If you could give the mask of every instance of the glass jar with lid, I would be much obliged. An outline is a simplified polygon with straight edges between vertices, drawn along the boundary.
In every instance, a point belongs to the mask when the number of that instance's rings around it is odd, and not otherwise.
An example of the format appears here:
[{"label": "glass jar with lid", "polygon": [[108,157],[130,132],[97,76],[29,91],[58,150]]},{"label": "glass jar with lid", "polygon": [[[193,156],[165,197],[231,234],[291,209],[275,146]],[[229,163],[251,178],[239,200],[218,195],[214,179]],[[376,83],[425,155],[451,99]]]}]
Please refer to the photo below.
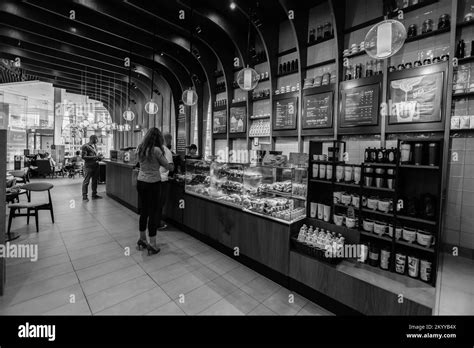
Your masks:
[{"label": "glass jar with lid", "polygon": [[422,32],[423,34],[426,33],[433,31],[433,20],[431,19],[426,19],[423,23],[422,28]]},{"label": "glass jar with lid", "polygon": [[324,28],[323,25],[318,25],[317,28],[317,39],[318,41],[322,39],[323,39],[323,34],[324,36],[323,32]]},{"label": "glass jar with lid", "polygon": [[330,22],[326,22],[324,25],[324,32],[323,37],[326,38],[330,38],[332,35],[332,24]]}]

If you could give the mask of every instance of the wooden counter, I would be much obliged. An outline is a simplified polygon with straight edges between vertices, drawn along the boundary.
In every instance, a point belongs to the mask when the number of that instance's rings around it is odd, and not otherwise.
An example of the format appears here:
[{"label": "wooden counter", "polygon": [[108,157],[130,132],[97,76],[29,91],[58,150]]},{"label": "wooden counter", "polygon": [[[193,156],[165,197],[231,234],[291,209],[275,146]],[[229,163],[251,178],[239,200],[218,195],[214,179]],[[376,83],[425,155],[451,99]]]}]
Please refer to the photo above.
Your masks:
[{"label": "wooden counter", "polygon": [[[283,285],[319,303],[335,313],[377,315],[431,315],[434,302],[434,288],[419,281],[371,267],[367,265],[344,261],[335,266],[302,254],[291,249],[290,236],[297,234],[304,220],[289,224],[282,223],[243,211],[241,207],[235,207],[189,193],[185,193],[184,184],[170,181],[170,190],[165,208],[165,217],[190,234]],[[131,179],[133,165],[124,163],[107,161],[107,195],[115,199],[135,211],[137,210],[137,193]],[[399,303],[399,295],[403,295],[403,302]],[[359,243],[356,238],[351,243]],[[238,250],[239,257],[233,253]]]},{"label": "wooden counter", "polygon": [[[130,209],[138,213],[138,195],[136,187],[132,186],[132,173],[134,164],[117,161],[103,161],[107,164],[106,175],[106,192],[108,196],[116,200]],[[180,208],[180,204],[184,198],[184,184],[169,180],[170,191],[164,207],[164,213],[165,217],[181,224],[183,223],[184,208]]]},{"label": "wooden counter", "polygon": [[132,171],[135,164],[106,160],[106,181],[106,194],[110,197],[116,200],[130,209],[136,212],[138,207],[138,194],[136,188],[132,184]]}]

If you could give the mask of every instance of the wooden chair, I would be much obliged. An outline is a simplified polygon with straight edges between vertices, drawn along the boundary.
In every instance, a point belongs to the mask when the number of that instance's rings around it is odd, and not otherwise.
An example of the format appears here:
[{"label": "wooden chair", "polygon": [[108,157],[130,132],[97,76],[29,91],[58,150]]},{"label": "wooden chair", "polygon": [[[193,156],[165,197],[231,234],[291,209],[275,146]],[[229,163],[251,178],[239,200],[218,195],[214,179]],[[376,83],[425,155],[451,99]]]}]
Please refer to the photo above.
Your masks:
[{"label": "wooden chair", "polygon": [[12,171],[9,171],[9,172],[12,176],[16,178],[16,183],[20,183],[25,184],[29,182],[29,175],[28,171],[20,170],[16,170]]},{"label": "wooden chair", "polygon": [[[54,223],[54,214],[50,190],[55,186],[49,183],[48,183],[32,183],[22,186],[22,189],[27,191],[28,202],[24,203],[18,203],[7,205],[10,210],[8,226],[8,236],[11,241],[11,236],[10,232],[13,218],[21,216],[27,216],[27,224],[29,224],[29,220],[30,216],[34,216],[36,224],[36,231],[39,232],[38,211],[43,210],[49,210],[51,215],[52,223]],[[48,203],[38,202],[31,203],[31,192],[43,192],[48,190]],[[25,213],[21,213],[20,209],[25,209],[28,211]],[[18,213],[15,211],[19,211]]]}]

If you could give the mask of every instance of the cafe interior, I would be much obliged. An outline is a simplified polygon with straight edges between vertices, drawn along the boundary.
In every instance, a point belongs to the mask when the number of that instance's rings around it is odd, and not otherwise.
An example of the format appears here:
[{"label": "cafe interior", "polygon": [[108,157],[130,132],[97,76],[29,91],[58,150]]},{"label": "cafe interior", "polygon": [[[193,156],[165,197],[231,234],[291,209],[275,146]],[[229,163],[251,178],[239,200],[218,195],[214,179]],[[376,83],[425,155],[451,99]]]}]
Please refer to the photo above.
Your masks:
[{"label": "cafe interior", "polygon": [[[38,246],[39,260],[0,256],[0,315],[370,315],[389,316],[474,315],[474,0],[245,0],[89,1],[2,0],[0,8],[0,170],[6,173],[0,187],[5,193],[0,215],[0,244],[11,247],[28,244]],[[163,208],[164,227],[156,234],[161,251],[152,256],[137,248],[140,209],[136,178],[137,148],[148,131],[155,127],[171,137],[174,170],[169,174]],[[100,200],[82,201],[81,187],[85,174],[82,150],[92,134],[98,137]],[[67,302],[68,294],[75,294],[76,302]]]}]

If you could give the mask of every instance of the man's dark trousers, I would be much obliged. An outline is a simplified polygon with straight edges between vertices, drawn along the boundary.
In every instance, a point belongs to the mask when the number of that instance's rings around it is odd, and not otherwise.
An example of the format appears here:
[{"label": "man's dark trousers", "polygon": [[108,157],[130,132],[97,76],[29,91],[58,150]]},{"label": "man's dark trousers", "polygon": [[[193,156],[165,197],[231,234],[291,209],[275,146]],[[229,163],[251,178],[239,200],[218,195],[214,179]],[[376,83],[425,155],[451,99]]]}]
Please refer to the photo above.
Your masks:
[{"label": "man's dark trousers", "polygon": [[88,187],[91,180],[92,180],[92,197],[97,196],[97,189],[100,171],[99,170],[100,167],[98,163],[91,165],[85,165],[84,168],[84,179],[82,187],[82,194],[84,198],[87,198],[88,192]]}]

